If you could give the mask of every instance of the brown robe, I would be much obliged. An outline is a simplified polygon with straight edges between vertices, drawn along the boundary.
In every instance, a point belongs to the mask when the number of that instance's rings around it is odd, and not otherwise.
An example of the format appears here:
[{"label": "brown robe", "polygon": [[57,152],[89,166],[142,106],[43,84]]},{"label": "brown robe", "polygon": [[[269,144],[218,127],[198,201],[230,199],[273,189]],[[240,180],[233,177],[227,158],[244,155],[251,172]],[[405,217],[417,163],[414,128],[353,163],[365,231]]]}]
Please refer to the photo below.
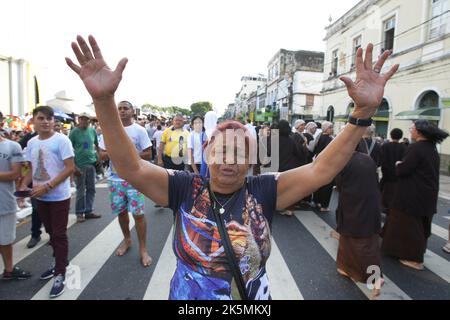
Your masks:
[{"label": "brown robe", "polygon": [[373,273],[367,271],[369,267],[375,265],[381,267],[381,260],[378,234],[381,227],[381,218],[380,195],[375,162],[366,154],[355,152],[346,166],[336,178],[336,183],[339,194],[339,198],[338,207],[336,211],[337,229],[340,235],[339,246],[337,260],[337,267],[345,272],[353,279],[360,282],[365,282]]}]

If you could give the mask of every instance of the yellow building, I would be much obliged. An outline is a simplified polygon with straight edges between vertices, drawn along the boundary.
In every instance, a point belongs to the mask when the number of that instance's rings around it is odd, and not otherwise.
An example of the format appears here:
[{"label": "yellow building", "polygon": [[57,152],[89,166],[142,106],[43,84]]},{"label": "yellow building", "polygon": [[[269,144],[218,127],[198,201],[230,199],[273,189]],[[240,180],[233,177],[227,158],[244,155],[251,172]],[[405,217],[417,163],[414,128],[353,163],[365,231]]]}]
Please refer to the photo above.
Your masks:
[{"label": "yellow building", "polygon": [[[322,116],[333,111],[337,131],[344,124],[353,104],[339,78],[341,75],[355,77],[354,66],[355,52],[360,47],[365,48],[369,41],[375,45],[374,54],[375,58],[385,50],[393,50],[393,54],[381,72],[385,72],[395,63],[400,63],[400,69],[387,86],[383,102],[374,119],[378,135],[387,136],[392,128],[401,128],[408,138],[411,120],[420,119],[434,120],[440,127],[450,131],[450,88],[450,0],[362,0],[344,15],[327,27],[325,63],[324,72],[325,76],[322,94],[324,101],[322,109]],[[450,138],[439,147],[443,168],[447,168],[450,161]]]}]

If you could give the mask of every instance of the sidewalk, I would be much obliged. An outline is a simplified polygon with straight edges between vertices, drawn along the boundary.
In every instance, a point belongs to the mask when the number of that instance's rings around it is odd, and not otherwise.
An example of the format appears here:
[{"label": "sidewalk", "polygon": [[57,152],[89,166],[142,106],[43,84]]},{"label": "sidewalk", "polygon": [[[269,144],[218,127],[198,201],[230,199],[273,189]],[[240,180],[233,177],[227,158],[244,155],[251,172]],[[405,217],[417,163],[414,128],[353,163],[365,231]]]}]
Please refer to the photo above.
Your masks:
[{"label": "sidewalk", "polygon": [[440,178],[440,180],[439,197],[444,199],[446,200],[450,200],[450,176],[442,175],[441,173]]}]

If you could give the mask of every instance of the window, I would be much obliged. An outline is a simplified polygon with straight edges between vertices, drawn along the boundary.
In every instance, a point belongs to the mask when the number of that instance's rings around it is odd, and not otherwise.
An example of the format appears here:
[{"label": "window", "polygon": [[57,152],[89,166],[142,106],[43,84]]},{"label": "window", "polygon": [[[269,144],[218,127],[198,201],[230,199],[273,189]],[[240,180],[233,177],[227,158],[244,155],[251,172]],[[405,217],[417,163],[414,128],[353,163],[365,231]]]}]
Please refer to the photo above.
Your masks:
[{"label": "window", "polygon": [[431,17],[432,19],[430,23],[430,39],[433,39],[443,35],[446,31],[448,16],[449,18],[448,9],[448,0],[431,0]]},{"label": "window", "polygon": [[306,95],[306,106],[314,106],[314,95]]},{"label": "window", "polygon": [[332,65],[331,76],[335,76],[337,75],[338,61],[339,60],[338,55],[338,50],[334,50],[332,54]]},{"label": "window", "polygon": [[354,66],[355,66],[356,56],[358,49],[362,47],[361,46],[362,36],[357,36],[353,41],[353,48],[352,65],[352,70]]},{"label": "window", "polygon": [[384,46],[382,51],[388,50],[392,50],[394,47],[395,27],[396,19],[395,21],[395,16],[394,16],[384,22]]}]

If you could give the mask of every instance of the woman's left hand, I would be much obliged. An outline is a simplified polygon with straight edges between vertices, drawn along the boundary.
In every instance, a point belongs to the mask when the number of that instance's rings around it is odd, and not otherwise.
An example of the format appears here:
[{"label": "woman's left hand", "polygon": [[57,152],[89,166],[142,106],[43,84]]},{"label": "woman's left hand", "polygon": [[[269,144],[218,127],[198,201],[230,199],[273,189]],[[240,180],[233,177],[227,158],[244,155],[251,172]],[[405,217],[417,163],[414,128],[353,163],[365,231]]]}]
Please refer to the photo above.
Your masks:
[{"label": "woman's left hand", "polygon": [[349,96],[352,98],[355,105],[353,116],[358,118],[365,119],[372,117],[376,112],[382,101],[384,93],[384,89],[387,82],[397,71],[399,67],[398,63],[395,65],[386,73],[381,75],[381,71],[385,62],[392,52],[388,50],[381,55],[373,68],[372,66],[373,44],[369,43],[367,47],[364,60],[363,59],[363,52],[362,48],[359,48],[356,55],[356,79],[354,83],[349,77],[341,77],[340,80],[344,82],[347,88]]}]

